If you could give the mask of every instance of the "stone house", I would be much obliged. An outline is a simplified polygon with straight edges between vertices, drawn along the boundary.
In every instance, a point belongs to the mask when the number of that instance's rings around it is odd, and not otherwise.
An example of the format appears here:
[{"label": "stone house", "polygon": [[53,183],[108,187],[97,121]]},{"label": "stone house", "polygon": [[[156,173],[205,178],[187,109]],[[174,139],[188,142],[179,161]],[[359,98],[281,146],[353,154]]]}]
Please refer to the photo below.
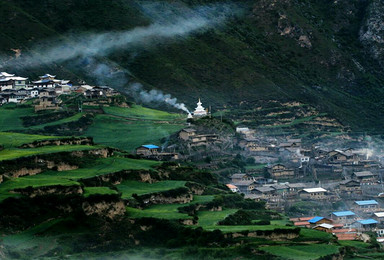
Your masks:
[{"label": "stone house", "polygon": [[286,166],[282,164],[277,164],[266,168],[271,177],[277,179],[285,179],[292,178],[295,176],[295,172],[294,169],[291,169]]},{"label": "stone house", "polygon": [[373,219],[362,219],[364,220],[359,220],[353,223],[352,226],[352,227],[356,228],[361,231],[370,231],[376,228],[378,223],[379,222]]},{"label": "stone house", "polygon": [[149,145],[143,145],[137,148],[136,149],[136,154],[138,155],[149,156],[153,155],[157,155],[159,152],[160,147],[152,144],[147,144]]},{"label": "stone house", "polygon": [[330,224],[325,223],[318,225],[312,228],[319,231],[330,233],[333,233],[333,230],[334,226]]},{"label": "stone house", "polygon": [[256,183],[252,180],[249,180],[245,181],[241,181],[233,183],[231,184],[234,185],[237,187],[238,187],[240,193],[248,194],[252,192],[251,191],[255,189],[256,185]]},{"label": "stone house", "polygon": [[341,182],[340,181],[339,188],[340,192],[344,194],[362,194],[362,192],[361,187],[359,182],[354,180],[345,180]]},{"label": "stone house", "polygon": [[355,201],[354,204],[355,205],[355,209],[364,212],[372,212],[377,210],[379,206],[378,202],[375,200],[365,200],[363,201]]},{"label": "stone house", "polygon": [[271,187],[264,186],[262,187],[257,187],[251,192],[254,194],[260,195],[260,197],[266,200],[272,199],[273,198],[277,196],[277,194],[275,189]]},{"label": "stone house", "polygon": [[331,215],[331,219],[337,223],[348,224],[352,224],[356,219],[356,215],[354,212],[350,211],[340,211],[338,212],[332,212]]},{"label": "stone house", "polygon": [[350,152],[346,152],[339,150],[334,150],[330,152],[326,155],[328,163],[334,164],[350,162],[354,163],[358,163],[359,160],[357,155]]},{"label": "stone house", "polygon": [[254,180],[252,179],[254,178],[249,175],[241,173],[237,173],[239,174],[234,174],[231,176],[231,180],[233,184],[234,183],[242,181],[247,181]]},{"label": "stone house", "polygon": [[205,134],[203,135],[195,135],[190,138],[189,145],[190,147],[194,147],[206,145],[213,144],[219,142],[220,142],[217,134]]},{"label": "stone house", "polygon": [[352,178],[357,181],[358,181],[362,184],[373,184],[377,182],[377,177],[372,172],[368,171],[363,171],[359,172],[355,172],[352,174]]},{"label": "stone house", "polygon": [[40,97],[37,101],[37,103],[34,107],[35,112],[36,111],[49,110],[56,110],[60,109],[59,104],[55,97],[49,96],[42,96],[44,97]]},{"label": "stone house", "polygon": [[324,217],[317,216],[307,221],[312,225],[312,226],[324,224],[332,224],[333,222],[332,220]]},{"label": "stone house", "polygon": [[184,128],[186,129],[182,129],[179,133],[179,138],[185,141],[189,140],[191,138],[196,135],[196,130],[191,128]]}]

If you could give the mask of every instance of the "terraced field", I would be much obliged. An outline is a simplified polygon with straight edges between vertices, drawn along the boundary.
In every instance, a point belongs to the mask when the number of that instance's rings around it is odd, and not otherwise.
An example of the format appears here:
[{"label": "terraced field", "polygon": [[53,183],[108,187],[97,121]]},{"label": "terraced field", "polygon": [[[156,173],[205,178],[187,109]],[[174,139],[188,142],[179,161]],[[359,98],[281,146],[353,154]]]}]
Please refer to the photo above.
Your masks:
[{"label": "terraced field", "polygon": [[135,181],[125,181],[118,185],[117,186],[118,190],[122,192],[122,198],[126,199],[132,197],[132,194],[142,195],[152,193],[158,192],[165,191],[178,188],[180,187],[184,187],[184,186],[186,182],[184,181],[165,181],[157,182],[152,184]]},{"label": "terraced field", "polygon": [[0,107],[0,131],[19,130],[21,130],[25,128],[22,123],[21,117],[26,116],[33,115],[34,111],[32,107],[25,108],[21,107],[22,108],[16,108],[15,104],[11,104]]},{"label": "terraced field", "polygon": [[123,170],[146,170],[151,169],[155,166],[159,165],[161,162],[146,160],[141,160],[119,157],[113,157],[96,159],[89,166],[85,168],[81,168],[73,170],[65,171],[57,172],[59,171],[48,171],[42,174],[42,175],[72,179],[76,179],[87,178],[120,171]]},{"label": "terraced field", "polygon": [[163,205],[154,205],[149,207],[144,210],[142,210],[135,208],[127,207],[127,211],[128,217],[135,218],[142,218],[147,217],[163,219],[177,220],[178,219],[189,219],[193,218],[187,215],[188,214],[180,213],[177,209],[183,205],[181,204],[165,204]]},{"label": "terraced field", "polygon": [[101,144],[132,152],[137,147],[144,144],[152,143],[157,145],[161,145],[161,139],[166,138],[170,135],[182,129],[184,125],[170,122],[162,122],[146,120],[147,121],[141,121],[131,120],[124,118],[118,118],[108,115],[97,115],[92,125],[88,129],[86,133],[87,136],[92,136],[95,142]]},{"label": "terraced field", "polygon": [[[68,123],[77,124],[79,128],[84,128],[82,132],[75,133],[73,134],[93,137],[96,143],[129,151],[133,151],[137,147],[143,144],[150,143],[161,145],[161,140],[178,131],[184,127],[186,116],[183,114],[170,113],[163,111],[147,108],[141,106],[135,105],[131,107],[103,107],[105,114],[96,114],[92,124],[82,126],[79,120],[87,113],[79,113],[62,119],[28,127],[23,125],[22,117],[29,116],[40,116],[34,112],[32,107],[22,107],[11,104],[6,106],[0,107],[0,131],[22,131],[28,133],[47,133],[43,127],[59,127]],[[43,139],[49,137],[39,137],[36,135],[30,139],[36,138],[35,140]],[[21,144],[18,140],[14,141]],[[0,144],[2,143],[0,135]],[[7,140],[8,143],[12,140]]]},{"label": "terraced field", "polygon": [[[30,187],[39,187],[57,185],[67,186],[76,185],[81,185],[77,180],[84,178],[87,178],[123,170],[143,170],[152,169],[153,166],[159,165],[159,162],[154,161],[130,159],[131,158],[113,157],[101,158],[95,160],[89,167],[66,171],[47,171],[37,175],[20,177],[12,179],[0,184],[0,201],[10,197],[18,196],[19,195],[9,192],[15,189]],[[100,194],[104,194],[108,191],[109,192],[115,193],[115,191],[109,191],[103,187],[89,188],[88,186],[85,191],[86,195],[93,194],[100,192]],[[59,148],[63,146],[56,146]]]},{"label": "terraced field", "polygon": [[284,246],[273,246],[263,247],[259,249],[266,252],[267,252],[275,256],[280,257],[283,259],[302,260],[313,260],[318,259],[325,256],[338,253],[340,247],[334,245],[318,244],[313,245],[308,245],[288,246],[290,247]]},{"label": "terraced field", "polygon": [[182,120],[186,118],[186,115],[180,114],[174,114],[163,111],[147,108],[138,105],[134,105],[128,109],[127,108],[119,107],[104,107],[103,109],[106,114],[133,119],[138,119],[158,121]]},{"label": "terraced field", "polygon": [[21,146],[23,144],[31,143],[35,141],[51,140],[63,138],[65,137],[50,136],[38,135],[25,134],[9,132],[0,132],[0,144],[4,147],[6,148],[15,147]]},{"label": "terraced field", "polygon": [[77,145],[64,145],[62,146],[48,146],[36,148],[21,149],[15,148],[3,149],[5,150],[0,151],[0,161],[5,160],[10,160],[23,157],[42,154],[46,154],[62,152],[77,151],[93,150],[95,149],[102,148],[102,146]]}]

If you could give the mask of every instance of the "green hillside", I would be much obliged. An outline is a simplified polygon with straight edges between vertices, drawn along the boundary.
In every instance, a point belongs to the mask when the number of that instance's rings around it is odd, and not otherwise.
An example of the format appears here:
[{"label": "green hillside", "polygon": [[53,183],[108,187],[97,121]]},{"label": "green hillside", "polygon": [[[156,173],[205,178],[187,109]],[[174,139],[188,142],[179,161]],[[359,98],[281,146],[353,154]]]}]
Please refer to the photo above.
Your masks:
[{"label": "green hillside", "polygon": [[[359,33],[367,20],[371,1],[348,0],[336,1],[298,1],[246,0],[239,5],[240,13],[221,26],[172,41],[164,41],[152,46],[135,46],[133,50],[116,50],[103,60],[113,61],[115,67],[129,71],[131,79],[142,83],[146,89],[156,88],[173,95],[191,108],[200,95],[204,103],[216,109],[226,106],[237,107],[244,100],[252,107],[252,102],[262,99],[296,100],[311,104],[337,118],[343,123],[357,129],[382,131],[382,102],[384,94],[381,87],[383,83],[382,68],[369,54],[370,50],[359,41]],[[167,14],[177,15],[187,6],[192,8],[201,5],[229,3],[225,1],[184,0],[155,2],[139,1],[69,1],[51,1],[1,0],[0,42],[1,50],[10,60],[14,53],[11,49],[21,49],[22,55],[37,46],[42,49],[56,44],[58,38],[63,40],[70,35],[83,32],[121,31],[148,25]],[[15,65],[3,67],[10,72],[25,73],[31,77],[48,72],[75,80],[82,79],[99,84],[100,80],[85,72],[88,68],[86,62],[69,61],[62,64],[44,65],[24,69]],[[127,88],[120,78],[104,77],[101,83],[118,88]]]}]

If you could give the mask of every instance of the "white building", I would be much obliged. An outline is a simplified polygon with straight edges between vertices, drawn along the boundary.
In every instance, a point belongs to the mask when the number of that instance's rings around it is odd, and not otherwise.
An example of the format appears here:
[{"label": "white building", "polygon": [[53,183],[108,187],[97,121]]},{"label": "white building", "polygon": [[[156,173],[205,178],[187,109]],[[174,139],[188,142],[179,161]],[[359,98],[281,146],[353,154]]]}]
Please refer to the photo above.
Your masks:
[{"label": "white building", "polygon": [[193,116],[196,117],[202,117],[207,115],[208,114],[204,107],[202,106],[202,102],[200,101],[200,97],[198,102],[197,105],[197,106],[194,112],[193,111]]},{"label": "white building", "polygon": [[39,76],[40,80],[37,81],[33,81],[34,87],[43,88],[53,88],[58,85],[67,85],[69,82],[69,80],[60,80],[56,79],[56,76],[48,74],[43,75],[45,76]]},{"label": "white building", "polygon": [[0,72],[0,91],[3,91],[7,89],[17,89],[26,88],[26,81],[28,78],[21,77],[17,76],[14,75],[16,74],[11,74],[4,72]]}]

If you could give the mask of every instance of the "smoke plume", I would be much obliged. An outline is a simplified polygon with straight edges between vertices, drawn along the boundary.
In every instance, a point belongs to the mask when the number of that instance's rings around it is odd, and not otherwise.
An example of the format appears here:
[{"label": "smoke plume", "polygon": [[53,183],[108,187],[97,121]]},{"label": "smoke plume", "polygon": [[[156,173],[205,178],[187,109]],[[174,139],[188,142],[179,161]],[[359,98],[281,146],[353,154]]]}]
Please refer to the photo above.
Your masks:
[{"label": "smoke plume", "polygon": [[44,64],[58,64],[70,61],[71,64],[95,79],[98,84],[107,84],[121,91],[123,90],[137,100],[145,103],[158,102],[164,103],[189,113],[185,105],[177,102],[177,99],[158,90],[146,91],[140,83],[131,83],[129,79],[130,73],[113,62],[106,59],[111,53],[122,50],[133,50],[137,52],[165,41],[179,41],[194,33],[198,33],[221,26],[228,18],[238,15],[241,9],[233,4],[215,4],[190,8],[180,2],[169,3],[159,2],[142,1],[140,7],[143,15],[153,21],[149,26],[137,27],[131,30],[119,32],[109,32],[94,34],[85,33],[76,35],[66,35],[59,39],[51,39],[47,42],[39,43],[28,53],[24,53],[19,58],[11,60],[0,58],[0,67],[11,68],[16,67],[20,69],[40,66]]},{"label": "smoke plume", "polygon": [[[46,44],[39,43],[38,47],[32,48],[31,53],[21,55],[17,60],[5,61],[7,59],[2,59],[5,66],[12,66],[12,62],[16,62],[19,67],[32,67],[44,64],[59,63],[78,58],[95,57],[105,57],[118,50],[134,48],[144,48],[166,40],[179,40],[193,33],[199,32],[216,27],[223,23],[228,18],[236,13],[236,9],[229,5],[210,5],[208,6],[201,6],[193,9],[184,7],[178,8],[179,12],[175,15],[168,16],[164,15],[153,16],[156,10],[147,6],[143,9],[156,19],[152,24],[142,27],[137,27],[131,30],[119,32],[108,32],[96,34],[89,34],[67,35],[63,38],[57,41],[52,39]],[[48,45],[52,46],[53,43],[53,47],[41,46]]]},{"label": "smoke plume", "polygon": [[163,102],[173,107],[184,111],[188,113],[190,113],[190,112],[186,107],[184,103],[179,103],[177,102],[177,98],[172,98],[170,94],[165,94],[161,91],[157,90],[152,90],[148,91],[144,89],[140,83],[134,83],[129,86],[128,90],[130,95],[132,96],[137,100],[139,100],[145,103],[158,102]]}]

